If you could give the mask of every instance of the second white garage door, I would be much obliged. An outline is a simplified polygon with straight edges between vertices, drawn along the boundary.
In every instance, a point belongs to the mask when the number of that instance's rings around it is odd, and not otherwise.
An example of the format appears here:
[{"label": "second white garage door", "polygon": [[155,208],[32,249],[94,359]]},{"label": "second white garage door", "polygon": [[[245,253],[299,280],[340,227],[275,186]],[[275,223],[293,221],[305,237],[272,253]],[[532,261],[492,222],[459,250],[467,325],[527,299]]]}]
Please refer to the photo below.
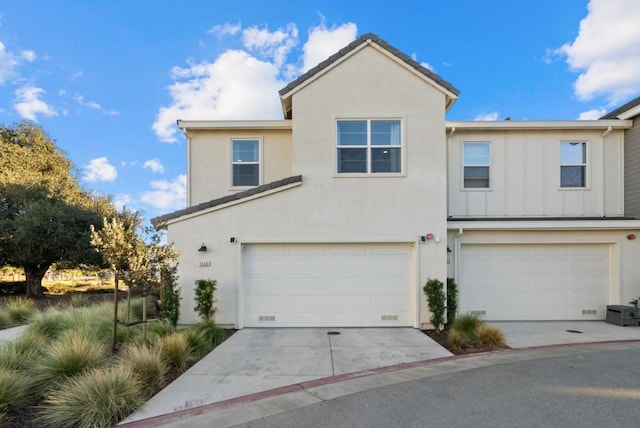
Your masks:
[{"label": "second white garage door", "polygon": [[460,312],[474,312],[480,314],[487,320],[589,320],[605,318],[610,286],[610,263],[609,246],[605,244],[544,244],[522,245],[498,244],[462,244],[459,262],[458,275]]},{"label": "second white garage door", "polygon": [[243,250],[244,311],[245,325],[249,327],[294,327],[407,326],[411,325],[412,294],[409,287],[411,274],[411,244],[246,244]]}]

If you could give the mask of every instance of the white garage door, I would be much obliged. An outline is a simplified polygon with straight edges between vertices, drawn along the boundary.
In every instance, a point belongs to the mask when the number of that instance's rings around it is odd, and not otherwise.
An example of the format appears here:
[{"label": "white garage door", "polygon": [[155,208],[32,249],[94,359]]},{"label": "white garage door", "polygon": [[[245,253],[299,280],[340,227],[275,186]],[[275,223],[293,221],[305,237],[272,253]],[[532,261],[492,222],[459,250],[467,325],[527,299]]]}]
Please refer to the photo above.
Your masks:
[{"label": "white garage door", "polygon": [[411,245],[405,244],[246,244],[243,251],[244,295],[245,325],[251,327],[302,327],[393,326],[407,326],[412,324],[410,320],[411,293],[409,289],[410,277]]},{"label": "white garage door", "polygon": [[480,244],[462,244],[458,273],[459,293],[459,313],[474,312],[480,314],[487,320],[589,320],[605,318],[609,293],[610,277],[609,246],[602,244],[532,245]]}]

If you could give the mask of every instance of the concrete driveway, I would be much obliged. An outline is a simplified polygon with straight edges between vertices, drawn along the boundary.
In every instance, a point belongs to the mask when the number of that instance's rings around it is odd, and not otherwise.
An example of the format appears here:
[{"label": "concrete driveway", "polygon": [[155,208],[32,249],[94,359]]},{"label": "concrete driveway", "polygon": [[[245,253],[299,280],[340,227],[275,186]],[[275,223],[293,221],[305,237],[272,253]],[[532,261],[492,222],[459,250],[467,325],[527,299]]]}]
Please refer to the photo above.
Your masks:
[{"label": "concrete driveway", "polygon": [[[406,363],[448,356],[452,354],[416,329],[408,328],[333,328],[247,329],[239,331],[145,404],[143,408],[126,419],[123,423],[144,419],[289,385],[332,376]],[[328,334],[335,331],[340,334]]]}]

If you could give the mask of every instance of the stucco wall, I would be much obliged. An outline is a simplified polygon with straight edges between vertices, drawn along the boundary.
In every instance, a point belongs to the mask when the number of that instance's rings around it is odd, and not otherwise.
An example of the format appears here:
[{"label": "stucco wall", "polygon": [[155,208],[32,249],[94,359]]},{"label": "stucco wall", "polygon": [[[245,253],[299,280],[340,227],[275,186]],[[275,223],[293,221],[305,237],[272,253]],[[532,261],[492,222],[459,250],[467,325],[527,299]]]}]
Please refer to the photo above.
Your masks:
[{"label": "stucco wall", "polygon": [[291,176],[291,130],[277,130],[263,129],[239,130],[235,131],[231,130],[189,130],[188,135],[188,162],[189,166],[188,183],[188,205],[195,205],[245,189],[231,187],[231,138],[241,138],[257,139],[261,141],[261,184],[267,183]]},{"label": "stucco wall", "polygon": [[[374,48],[367,47],[293,95],[293,130],[291,175],[303,175],[303,185],[288,190],[207,214],[170,224],[168,237],[182,253],[179,269],[183,300],[181,322],[193,322],[193,282],[200,277],[218,279],[218,312],[216,319],[219,323],[237,325],[241,316],[238,312],[241,281],[242,242],[405,242],[417,245],[417,261],[413,281],[420,322],[427,322],[426,305],[421,288],[428,278],[446,279],[446,188],[445,97],[443,93]],[[337,176],[336,171],[336,118],[401,118],[403,127],[403,146],[406,162],[402,174],[395,176]],[[193,188],[204,187],[214,176],[198,172],[198,185],[192,184]],[[419,237],[429,232],[442,241],[421,244]],[[210,250],[206,253],[198,253],[197,249],[203,241]],[[200,261],[211,262],[211,267],[198,267]],[[195,201],[202,199],[201,193],[191,193]],[[231,236],[238,238],[239,244],[228,243]],[[191,150],[193,159],[204,157]],[[229,176],[225,173],[215,179],[219,181]]]},{"label": "stucco wall", "polygon": [[[598,216],[622,216],[624,212],[623,189],[623,131],[615,130],[602,137],[603,130],[575,130],[505,131],[501,130],[473,131],[457,130],[448,142],[449,158],[449,215],[455,217]],[[462,146],[465,141],[487,141],[491,143],[491,184],[489,189],[463,189],[462,159]],[[583,189],[573,188],[560,188],[560,141],[587,141],[587,187]]]}]

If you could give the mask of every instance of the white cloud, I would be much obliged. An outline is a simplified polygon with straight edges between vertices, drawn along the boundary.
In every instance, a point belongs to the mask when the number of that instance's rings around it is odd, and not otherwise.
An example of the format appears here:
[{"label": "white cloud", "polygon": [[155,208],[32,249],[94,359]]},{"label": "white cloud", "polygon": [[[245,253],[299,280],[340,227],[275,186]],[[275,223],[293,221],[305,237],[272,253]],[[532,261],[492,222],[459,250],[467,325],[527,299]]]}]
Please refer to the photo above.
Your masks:
[{"label": "white cloud", "polygon": [[151,186],[154,190],[144,192],[141,197],[141,201],[156,208],[167,210],[170,209],[174,210],[184,208],[186,204],[186,175],[179,175],[175,180],[171,181],[164,180],[154,181],[150,182]]},{"label": "white cloud", "polygon": [[143,168],[148,168],[152,170],[152,172],[157,173],[164,173],[165,169],[160,160],[156,158],[147,161],[143,163]]},{"label": "white cloud", "polygon": [[96,110],[101,110],[102,108],[97,102],[93,101],[85,101],[83,96],[78,94],[74,94],[73,99],[75,101],[80,105]]},{"label": "white cloud", "polygon": [[123,210],[126,206],[132,202],[132,198],[131,195],[127,194],[117,194],[113,199],[113,203],[117,210],[119,211]]},{"label": "white cloud", "polygon": [[355,39],[357,34],[357,26],[353,23],[347,23],[329,28],[323,23],[311,29],[308,35],[308,39],[303,48],[303,60],[302,71],[305,72],[327,58],[332,55]]},{"label": "white cloud", "polygon": [[0,86],[9,81],[13,82],[21,80],[21,76],[17,70],[20,65],[24,62],[32,62],[36,57],[36,53],[30,50],[26,50],[16,54],[8,50],[4,44],[0,41]]},{"label": "white cloud", "polygon": [[78,69],[71,77],[70,80],[75,80],[83,76],[84,74],[82,70]]},{"label": "white cloud", "polygon": [[84,166],[85,171],[84,180],[89,182],[106,181],[114,181],[117,177],[117,171],[115,167],[111,165],[106,157],[99,157],[91,160],[88,165]]},{"label": "white cloud", "polygon": [[72,97],[74,101],[80,105],[86,107],[90,109],[97,110],[107,115],[119,115],[119,112],[112,110],[108,110],[104,108],[98,103],[94,101],[88,100],[90,101],[85,101],[84,96],[76,93]]},{"label": "white cloud", "polygon": [[19,88],[15,92],[15,101],[14,108],[22,118],[34,121],[37,121],[37,115],[42,115],[48,117],[58,116],[58,112],[41,99],[39,98],[46,92],[41,88],[30,86],[24,86]]},{"label": "white cloud", "polygon": [[[435,68],[430,64],[426,62],[419,62],[420,65],[426,68],[430,71],[435,72]],[[415,61],[418,61],[416,52],[415,54],[414,52],[410,57]]]},{"label": "white cloud", "polygon": [[599,97],[604,97],[610,105],[617,104],[638,93],[640,89],[640,21],[640,3],[636,0],[589,0],[587,16],[581,21],[578,35],[574,41],[554,50],[555,55],[566,56],[566,60],[572,70],[580,73],[574,85],[574,91],[579,100],[587,101]]},{"label": "white cloud", "polygon": [[213,26],[208,32],[208,33],[216,35],[219,39],[225,36],[233,36],[237,34],[241,31],[241,26],[240,22],[234,24],[228,23]]},{"label": "white cloud", "polygon": [[[159,108],[152,128],[160,140],[167,142],[176,142],[176,129],[175,123],[177,119],[190,120],[275,119],[283,117],[278,92],[292,77],[305,70],[293,64],[315,65],[314,60],[323,60],[353,40],[357,32],[356,24],[349,23],[329,28],[322,24],[309,30],[309,38],[303,48],[303,55],[296,61],[288,61],[291,52],[298,42],[298,29],[293,23],[274,31],[252,27],[242,30],[233,26],[228,27],[225,34],[237,34],[241,39],[244,49],[226,50],[211,62],[205,61],[198,63],[189,60],[186,67],[175,66],[171,70],[171,77],[174,81],[168,88],[171,99],[171,104]],[[211,28],[210,32],[223,31],[224,25]]]},{"label": "white cloud", "polygon": [[279,29],[271,33],[267,28],[261,29],[253,27],[243,30],[242,35],[242,40],[245,47],[250,50],[258,52],[260,56],[273,60],[275,66],[279,68],[283,65],[289,52],[298,44],[298,31],[296,25],[289,23],[285,29]]},{"label": "white cloud", "polygon": [[476,116],[473,120],[476,121],[494,121],[498,120],[499,114],[497,111],[493,111],[495,112],[483,113],[482,113]]},{"label": "white cloud", "polygon": [[598,119],[607,113],[607,110],[603,108],[599,108],[601,109],[594,109],[583,112],[582,111],[579,115],[578,120],[594,120]]}]

